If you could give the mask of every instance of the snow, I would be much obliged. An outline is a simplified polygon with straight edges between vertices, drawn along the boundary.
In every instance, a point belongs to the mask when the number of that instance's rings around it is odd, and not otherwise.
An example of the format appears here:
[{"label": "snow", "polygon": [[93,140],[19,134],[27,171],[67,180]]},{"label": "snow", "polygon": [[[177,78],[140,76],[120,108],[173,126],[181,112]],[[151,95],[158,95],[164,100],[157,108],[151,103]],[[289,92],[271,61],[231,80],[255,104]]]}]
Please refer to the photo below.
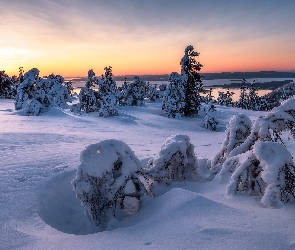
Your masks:
[{"label": "snow", "polygon": [[[138,213],[122,221],[112,219],[106,231],[98,232],[87,219],[71,184],[80,165],[81,152],[92,144],[97,153],[97,145],[102,141],[111,139],[120,140],[126,143],[145,167],[149,159],[157,157],[164,142],[172,135],[180,134],[189,136],[200,165],[220,152],[225,136],[226,125],[232,116],[242,112],[253,121],[267,113],[260,111],[250,111],[216,105],[216,116],[219,122],[216,132],[203,128],[204,117],[188,118],[170,119],[163,116],[160,102],[147,102],[141,107],[119,107],[119,117],[101,118],[96,112],[80,115],[76,115],[66,109],[54,107],[39,116],[21,116],[14,109],[14,101],[0,99],[0,221],[0,249],[262,249],[295,249],[295,208],[293,204],[284,204],[278,209],[273,209],[263,206],[260,201],[261,197],[238,194],[227,196],[226,185],[215,181],[176,182],[161,188],[161,194],[154,198],[146,196]],[[254,151],[259,155],[267,153],[267,169],[276,158],[272,154],[262,150],[262,144],[257,144]],[[291,140],[285,144],[292,157],[295,155],[295,143]],[[136,204],[130,201],[130,211],[138,209]],[[125,191],[131,192],[134,188],[128,183]],[[294,106],[293,102],[289,101],[287,106]]]}]

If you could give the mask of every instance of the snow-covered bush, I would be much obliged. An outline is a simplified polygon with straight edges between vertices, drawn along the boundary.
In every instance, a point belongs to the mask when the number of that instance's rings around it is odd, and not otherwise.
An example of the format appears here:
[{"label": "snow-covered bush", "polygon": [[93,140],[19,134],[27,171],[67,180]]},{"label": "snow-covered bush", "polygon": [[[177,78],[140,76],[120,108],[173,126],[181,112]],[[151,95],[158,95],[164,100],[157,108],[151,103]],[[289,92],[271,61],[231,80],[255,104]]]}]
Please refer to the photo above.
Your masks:
[{"label": "snow-covered bush", "polygon": [[169,84],[165,92],[162,105],[163,115],[170,118],[179,118],[183,116],[184,115],[185,99],[185,89],[184,87],[185,83],[182,76],[175,72],[172,72],[169,77]]},{"label": "snow-covered bush", "polygon": [[105,73],[102,77],[101,81],[98,82],[99,87],[97,95],[100,103],[99,112],[99,116],[105,117],[109,117],[118,115],[118,109],[117,90],[116,83],[113,79],[112,71],[112,66],[108,67],[104,67]]},{"label": "snow-covered bush", "polygon": [[252,123],[248,116],[244,114],[240,113],[235,115],[230,119],[228,125],[227,123],[225,134],[225,138],[222,144],[222,147],[220,151],[212,158],[211,163],[211,167],[210,171],[213,175],[219,172],[222,165],[225,161],[232,150],[243,143],[250,134],[251,130]]},{"label": "snow-covered bush", "polygon": [[214,107],[213,101],[210,101],[207,108],[206,113],[204,120],[204,124],[205,128],[214,131],[216,131],[217,127],[218,121],[216,117],[216,112],[215,105]]},{"label": "snow-covered bush", "polygon": [[[238,192],[263,196],[262,203],[267,206],[275,206],[279,204],[279,200],[283,202],[289,202],[294,195],[294,166],[291,155],[285,147],[281,135],[283,132],[288,131],[295,139],[295,99],[289,99],[279,107],[275,108],[264,116],[257,119],[251,129],[251,133],[243,143],[231,151],[223,165],[218,177],[223,182],[227,182],[230,178],[230,183],[227,188],[228,194],[232,194]],[[271,162],[271,154],[275,155],[279,158],[275,168]],[[281,143],[274,143],[276,141]]]},{"label": "snow-covered bush", "polygon": [[81,154],[80,158],[81,164],[78,168],[76,175],[72,182],[73,187],[85,210],[85,212],[90,221],[102,230],[105,230],[111,217],[114,216],[119,219],[135,214],[141,208],[141,198],[144,194],[145,190],[143,185],[139,180],[136,172],[141,169],[141,163],[130,148],[124,142],[116,140],[106,140],[98,143],[89,145]]},{"label": "snow-covered bush", "polygon": [[151,179],[157,183],[162,184],[169,184],[169,182],[174,181],[180,182],[183,181],[191,181],[196,179],[197,175],[197,171],[198,165],[196,156],[194,152],[194,145],[190,143],[190,138],[186,135],[176,135],[168,138],[162,146],[160,151],[158,155],[154,158],[150,159],[145,170],[145,174],[147,174]]}]

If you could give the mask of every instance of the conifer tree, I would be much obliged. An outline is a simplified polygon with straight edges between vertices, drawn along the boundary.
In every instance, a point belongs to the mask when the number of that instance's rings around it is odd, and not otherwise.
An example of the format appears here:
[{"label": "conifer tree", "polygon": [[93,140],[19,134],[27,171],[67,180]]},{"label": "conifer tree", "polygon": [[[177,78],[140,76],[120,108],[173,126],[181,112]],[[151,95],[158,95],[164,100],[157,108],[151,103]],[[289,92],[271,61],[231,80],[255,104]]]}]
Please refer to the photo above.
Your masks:
[{"label": "conifer tree", "polygon": [[246,93],[247,89],[246,83],[247,81],[243,77],[242,82],[240,86],[240,96],[239,100],[236,104],[237,107],[240,108],[244,109],[248,109],[248,94]]},{"label": "conifer tree", "polygon": [[104,68],[105,72],[98,84],[99,84],[99,87],[97,95],[100,103],[99,114],[99,116],[106,117],[114,116],[118,115],[118,111],[117,90],[116,83],[113,79],[112,68],[111,66]]},{"label": "conifer tree", "polygon": [[171,72],[169,79],[169,84],[165,92],[165,93],[162,106],[163,114],[165,116],[169,118],[178,118],[182,117],[184,113],[185,101],[185,83],[182,76],[175,72]]},{"label": "conifer tree", "polygon": [[198,114],[199,109],[201,105],[201,97],[200,95],[203,91],[202,77],[199,73],[203,65],[196,61],[195,57],[200,55],[199,53],[194,51],[194,47],[190,45],[185,49],[185,53],[180,63],[181,67],[181,74],[184,79],[185,83],[185,99],[184,116],[189,117]]},{"label": "conifer tree", "polygon": [[206,112],[206,117],[205,115],[204,122],[205,128],[214,131],[216,131],[218,122],[216,116],[216,110],[212,100],[211,100],[208,105]]}]

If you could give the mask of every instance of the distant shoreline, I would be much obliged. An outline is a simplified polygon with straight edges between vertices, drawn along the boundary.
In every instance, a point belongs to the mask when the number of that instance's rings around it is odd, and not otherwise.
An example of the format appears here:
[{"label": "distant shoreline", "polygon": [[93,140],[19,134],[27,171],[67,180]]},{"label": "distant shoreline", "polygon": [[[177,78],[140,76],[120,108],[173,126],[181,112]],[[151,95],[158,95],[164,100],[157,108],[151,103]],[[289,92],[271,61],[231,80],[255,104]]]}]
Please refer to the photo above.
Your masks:
[{"label": "distant shoreline", "polygon": [[[258,72],[231,72],[209,73],[204,73],[200,72],[200,74],[204,77],[201,79],[205,80],[226,79],[236,80],[240,80],[244,78],[247,80],[247,79],[264,78],[283,78],[287,80],[294,78],[295,80],[295,71],[260,71]],[[169,74],[161,74],[159,75],[148,74],[144,75],[138,75],[142,80],[147,81],[159,81],[168,82],[169,78]],[[113,78],[116,81],[124,81],[126,76],[126,81],[132,81],[134,77],[134,75],[114,75]],[[80,81],[87,80],[87,77],[67,77],[67,79],[71,79],[74,81]]]}]

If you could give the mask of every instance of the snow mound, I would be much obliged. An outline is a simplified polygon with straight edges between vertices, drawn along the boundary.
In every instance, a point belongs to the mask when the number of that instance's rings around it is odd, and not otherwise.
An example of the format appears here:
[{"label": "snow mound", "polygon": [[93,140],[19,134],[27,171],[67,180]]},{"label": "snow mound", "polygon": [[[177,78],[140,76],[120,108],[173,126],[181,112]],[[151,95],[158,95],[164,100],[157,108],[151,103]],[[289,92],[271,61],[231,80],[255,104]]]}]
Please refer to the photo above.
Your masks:
[{"label": "snow mound", "polygon": [[46,192],[41,193],[39,200],[39,215],[45,223],[54,228],[64,233],[70,234],[83,235],[93,233],[97,231],[89,222],[85,216],[84,211],[72,188],[71,181],[75,175],[75,171],[71,171],[62,174],[58,177],[46,188]]}]

